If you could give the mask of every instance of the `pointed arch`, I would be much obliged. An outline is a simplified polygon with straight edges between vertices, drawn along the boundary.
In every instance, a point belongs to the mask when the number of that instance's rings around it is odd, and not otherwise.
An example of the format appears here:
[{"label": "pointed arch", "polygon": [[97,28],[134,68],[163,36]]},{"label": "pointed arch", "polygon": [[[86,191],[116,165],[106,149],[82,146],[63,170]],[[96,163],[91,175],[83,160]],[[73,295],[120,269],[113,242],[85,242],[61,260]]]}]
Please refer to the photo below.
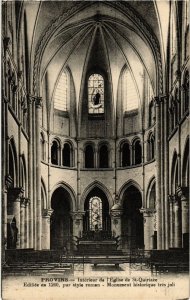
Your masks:
[{"label": "pointed arch", "polygon": [[18,168],[17,153],[16,146],[15,142],[14,137],[11,137],[9,141],[9,171],[8,169],[9,174],[11,177],[13,181],[13,186],[16,186],[18,182]]},{"label": "pointed arch", "polygon": [[178,186],[178,163],[177,156],[178,158],[177,152],[178,151],[174,150],[172,162],[171,169],[171,190],[172,194],[175,194],[177,186]]},{"label": "pointed arch", "polygon": [[51,163],[55,165],[60,165],[60,152],[61,144],[60,139],[56,137],[56,138],[53,139],[51,145]]},{"label": "pointed arch", "polygon": [[142,196],[142,190],[139,184],[135,181],[130,179],[131,180],[129,180],[121,186],[120,190],[119,190],[118,194],[119,200],[120,198],[122,202],[123,196],[125,192],[129,187],[133,186],[138,189]]},{"label": "pointed arch", "polygon": [[57,79],[57,82],[56,82],[53,94],[53,103],[54,109],[64,111],[68,111],[69,109],[70,101],[69,94],[70,96],[69,89],[70,84],[69,79],[69,74],[66,68],[63,68],[60,73]]},{"label": "pointed arch", "polygon": [[46,209],[50,206],[48,206],[47,191],[45,184],[45,183],[42,177],[41,178],[41,206],[42,210],[45,209]]},{"label": "pointed arch", "polygon": [[71,198],[71,210],[74,211],[76,210],[77,206],[76,201],[77,197],[75,192],[73,188],[67,183],[63,181],[61,181],[57,182],[54,186],[51,191],[50,198],[51,199],[54,192],[56,190],[59,188],[62,188],[66,190],[69,194]]},{"label": "pointed arch", "polygon": [[87,168],[94,168],[95,166],[94,162],[95,162],[94,156],[95,154],[95,147],[94,143],[90,142],[88,143],[86,143],[84,147],[84,167]]},{"label": "pointed arch", "polygon": [[107,198],[109,203],[109,207],[111,208],[113,204],[113,199],[111,194],[108,189],[107,189],[105,185],[98,181],[95,181],[93,182],[89,185],[87,187],[84,191],[81,197],[80,209],[82,210],[84,209],[84,205],[86,198],[91,191],[95,188],[99,188],[100,190],[104,192]]},{"label": "pointed arch", "polygon": [[150,132],[149,133],[147,140],[147,161],[149,161],[155,158],[155,137],[152,131]]},{"label": "pointed arch", "polygon": [[27,197],[28,193],[28,181],[27,170],[25,157],[24,152],[21,156],[20,165],[20,182],[21,186],[24,190],[24,196]]},{"label": "pointed arch", "polygon": [[153,176],[150,180],[148,184],[146,195],[146,200],[145,207],[148,208],[155,209],[156,193],[156,187],[155,189],[156,181],[155,176]]},{"label": "pointed arch", "polygon": [[126,139],[124,139],[120,142],[119,146],[120,156],[120,166],[123,167],[130,166],[131,164],[131,146],[130,142]]},{"label": "pointed arch", "polygon": [[41,157],[42,161],[45,161],[46,159],[46,149],[45,145],[46,147],[45,141],[45,137],[43,132],[41,132],[40,135],[41,151]]},{"label": "pointed arch", "polygon": [[182,186],[183,186],[187,187],[189,184],[189,135],[186,139],[183,155],[182,164]]},{"label": "pointed arch", "polygon": [[132,142],[132,156],[133,164],[136,165],[141,164],[142,162],[142,146],[141,141],[139,137],[135,137]]}]

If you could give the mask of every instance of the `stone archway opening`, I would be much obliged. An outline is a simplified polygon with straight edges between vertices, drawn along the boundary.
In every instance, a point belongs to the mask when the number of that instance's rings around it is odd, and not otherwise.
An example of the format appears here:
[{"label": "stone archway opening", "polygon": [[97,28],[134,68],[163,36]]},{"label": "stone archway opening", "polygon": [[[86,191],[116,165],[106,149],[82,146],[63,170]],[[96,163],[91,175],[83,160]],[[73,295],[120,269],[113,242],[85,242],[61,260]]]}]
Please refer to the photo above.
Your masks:
[{"label": "stone archway opening", "polygon": [[122,226],[122,235],[123,249],[127,250],[134,249],[143,249],[144,247],[144,235],[143,216],[140,210],[142,206],[142,197],[140,192],[136,187],[132,185],[125,190],[122,201],[123,205]]},{"label": "stone archway opening", "polygon": [[71,210],[71,206],[72,200],[70,195],[68,191],[62,187],[58,187],[54,192],[51,199],[51,207],[53,210],[53,214],[52,212],[50,223],[51,223],[50,228],[50,248],[53,249],[63,249],[65,248],[69,250],[70,248],[72,234],[72,230],[73,224],[72,226]]},{"label": "stone archway opening", "polygon": [[111,236],[111,221],[109,211],[109,203],[106,195],[100,188],[96,187],[89,192],[89,193],[86,198],[84,205],[85,214],[84,216],[83,231],[83,235],[90,239],[94,237],[95,234],[99,235],[99,237],[105,238],[109,236]]}]

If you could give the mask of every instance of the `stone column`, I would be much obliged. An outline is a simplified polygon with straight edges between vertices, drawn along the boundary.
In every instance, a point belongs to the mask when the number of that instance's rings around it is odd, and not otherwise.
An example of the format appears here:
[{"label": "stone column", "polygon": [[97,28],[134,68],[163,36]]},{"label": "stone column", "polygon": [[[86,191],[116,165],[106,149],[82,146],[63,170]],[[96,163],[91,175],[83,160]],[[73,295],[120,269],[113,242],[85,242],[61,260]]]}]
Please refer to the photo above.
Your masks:
[{"label": "stone column", "polygon": [[12,179],[8,174],[5,179],[5,186],[3,191],[2,200],[2,247],[6,249],[7,237],[7,195],[8,191],[12,184]]},{"label": "stone column", "polygon": [[24,248],[25,247],[24,243],[25,233],[25,198],[23,198],[25,197],[21,198],[20,205],[20,248]]},{"label": "stone column", "polygon": [[174,246],[174,219],[173,204],[173,195],[169,195],[168,197],[169,201],[169,207],[170,215],[169,213],[170,217],[169,218],[170,224],[169,229],[170,227],[170,248],[173,248]]},{"label": "stone column", "polygon": [[28,175],[29,173],[28,182],[28,195],[30,199],[29,208],[28,206],[29,214],[28,224],[29,228],[29,248],[33,248],[34,244],[33,242],[34,240],[34,232],[33,228],[34,224],[33,211],[33,198],[34,200],[33,193],[33,170],[32,166],[33,162],[33,135],[32,116],[32,111],[34,98],[32,96],[28,96],[29,112],[29,139],[28,158]]},{"label": "stone column", "polygon": [[37,250],[41,250],[41,239],[42,225],[41,206],[41,156],[40,133],[40,120],[42,103],[42,99],[41,97],[37,97],[35,98],[36,112],[36,221],[37,221],[36,225],[37,230],[36,237],[36,248]]},{"label": "stone column", "polygon": [[160,250],[162,249],[162,210],[161,191],[161,124],[160,120],[161,116],[161,111],[160,107],[161,105],[161,101],[159,97],[155,97],[156,111],[156,147],[155,151],[156,159],[156,202],[157,222],[157,249]]},{"label": "stone column", "polygon": [[50,249],[50,218],[53,211],[52,209],[44,209],[42,212],[42,249]]},{"label": "stone column", "polygon": [[168,115],[168,108],[169,98],[167,94],[164,98],[164,139],[163,137],[164,143],[164,186],[164,200],[165,209],[164,207],[165,213],[165,249],[168,249],[169,247],[169,238],[170,240],[169,234],[170,230],[169,215],[169,208],[168,197],[169,177],[169,158],[168,139],[169,124]]},{"label": "stone column", "polygon": [[98,168],[99,167],[98,156],[98,152],[97,145],[95,145],[94,154],[94,168]]},{"label": "stone column", "polygon": [[143,214],[144,222],[144,240],[145,250],[152,250],[154,247],[154,243],[153,245],[154,239],[154,216],[156,211],[155,209],[145,208],[140,210]]},{"label": "stone column", "polygon": [[110,213],[111,219],[111,228],[113,237],[116,237],[120,239],[120,242],[117,249],[119,250],[122,249],[121,238],[121,217],[123,212],[120,205],[119,204],[115,204],[112,208]]},{"label": "stone column", "polygon": [[25,248],[29,248],[29,206],[30,200],[27,198],[25,198],[25,234],[24,243],[25,247],[24,245]]},{"label": "stone column", "polygon": [[183,247],[188,247],[189,241],[189,198],[188,200],[189,191],[188,187],[178,187],[176,192],[177,194],[177,195],[181,201],[181,207],[182,225],[182,237]]},{"label": "stone column", "polygon": [[85,212],[83,211],[74,211],[76,212],[72,212],[71,214],[73,221],[73,244],[74,250],[77,250],[76,240],[82,236],[83,232],[83,217],[85,214]]},{"label": "stone column", "polygon": [[176,195],[173,198],[174,204],[173,202],[174,216],[174,247],[177,248],[181,248],[182,246],[182,238],[181,221],[181,211],[179,199]]},{"label": "stone column", "polygon": [[129,148],[130,146],[130,166],[134,165],[134,147],[130,144]]},{"label": "stone column", "polygon": [[23,194],[23,189],[21,188],[10,188],[8,191],[8,198],[9,206],[8,213],[14,216],[16,220],[16,226],[18,230],[17,238],[17,242],[16,247],[19,248],[20,248],[20,200]]}]

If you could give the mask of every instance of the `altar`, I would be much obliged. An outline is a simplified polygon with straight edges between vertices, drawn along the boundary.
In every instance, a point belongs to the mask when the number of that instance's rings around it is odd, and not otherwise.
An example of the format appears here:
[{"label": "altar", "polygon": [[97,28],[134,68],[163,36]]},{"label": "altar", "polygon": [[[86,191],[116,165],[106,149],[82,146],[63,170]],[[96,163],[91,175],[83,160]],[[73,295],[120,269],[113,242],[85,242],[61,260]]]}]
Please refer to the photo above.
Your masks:
[{"label": "altar", "polygon": [[99,254],[103,254],[108,255],[115,254],[117,251],[117,246],[118,242],[116,238],[112,237],[111,232],[99,231],[91,231],[84,233],[82,237],[78,239],[78,246],[77,248],[79,253],[92,254],[98,255]]}]

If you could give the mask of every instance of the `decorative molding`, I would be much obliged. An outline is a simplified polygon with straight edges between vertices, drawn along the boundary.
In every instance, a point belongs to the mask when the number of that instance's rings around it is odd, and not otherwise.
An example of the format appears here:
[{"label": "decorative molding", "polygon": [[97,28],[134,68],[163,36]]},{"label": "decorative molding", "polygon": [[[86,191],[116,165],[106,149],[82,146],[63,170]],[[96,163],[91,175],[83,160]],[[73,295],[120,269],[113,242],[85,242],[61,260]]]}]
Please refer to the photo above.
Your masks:
[{"label": "decorative molding", "polygon": [[141,211],[139,212],[143,213],[144,218],[145,217],[149,217],[153,216],[156,212],[156,209],[147,208],[143,208],[139,210]]}]

